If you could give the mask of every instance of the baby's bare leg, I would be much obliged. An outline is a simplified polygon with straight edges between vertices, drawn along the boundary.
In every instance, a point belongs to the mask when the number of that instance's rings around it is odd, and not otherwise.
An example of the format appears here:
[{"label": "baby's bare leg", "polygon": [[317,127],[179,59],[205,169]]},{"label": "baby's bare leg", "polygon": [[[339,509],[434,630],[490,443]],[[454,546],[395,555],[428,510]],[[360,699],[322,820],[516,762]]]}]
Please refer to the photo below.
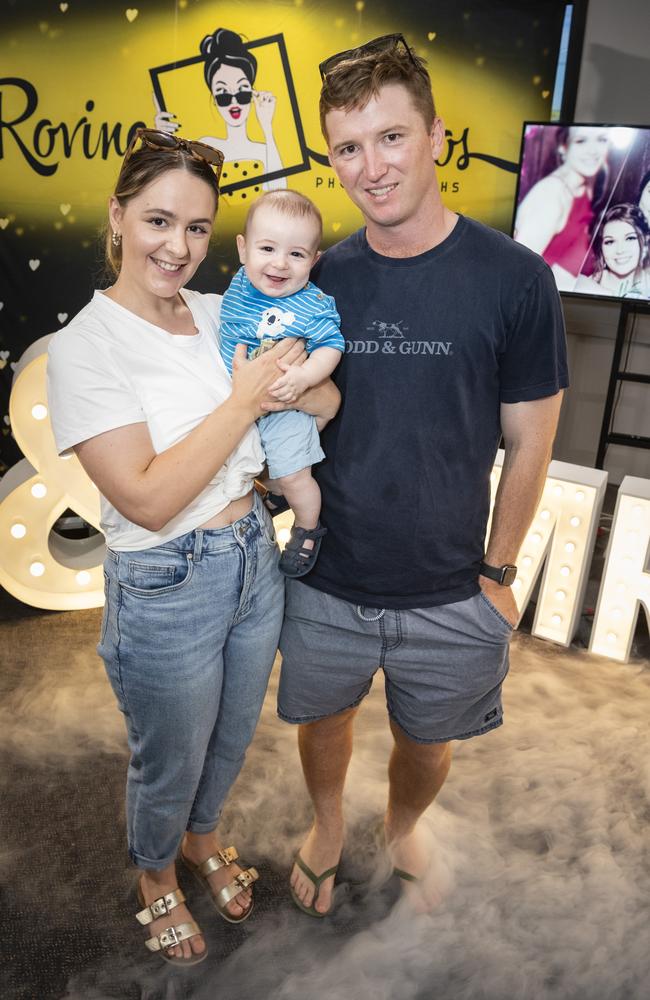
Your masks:
[{"label": "baby's bare leg", "polygon": [[[311,474],[311,468],[307,467],[293,474],[275,479],[271,481],[274,485],[271,490],[284,495],[294,511],[296,525],[303,528],[310,529],[316,528],[319,520],[321,505],[321,496],[319,487]],[[306,547],[313,548],[313,541],[305,541]]]}]

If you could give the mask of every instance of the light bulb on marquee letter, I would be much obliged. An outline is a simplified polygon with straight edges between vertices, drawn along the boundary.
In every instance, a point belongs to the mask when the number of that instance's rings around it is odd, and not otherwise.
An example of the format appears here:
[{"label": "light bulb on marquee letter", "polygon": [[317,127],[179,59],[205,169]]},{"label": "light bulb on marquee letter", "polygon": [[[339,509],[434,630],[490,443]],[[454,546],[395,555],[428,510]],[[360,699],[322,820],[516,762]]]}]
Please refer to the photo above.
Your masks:
[{"label": "light bulb on marquee letter", "polygon": [[643,606],[650,625],[650,568],[648,564],[650,555],[650,480],[633,477],[625,477],[619,489],[609,542],[605,567],[591,636],[590,651],[623,662],[628,660],[640,606]]},{"label": "light bulb on marquee letter", "polygon": [[58,539],[50,534],[51,527],[66,508],[71,508],[87,522],[99,529],[99,495],[75,456],[66,461],[57,456],[46,400],[46,365],[48,336],[34,343],[22,356],[17,366],[10,399],[10,417],[13,434],[25,457],[7,472],[0,482],[0,584],[16,598],[32,606],[56,610],[99,607],[104,599],[102,563],[105,548],[102,534],[89,539]]}]

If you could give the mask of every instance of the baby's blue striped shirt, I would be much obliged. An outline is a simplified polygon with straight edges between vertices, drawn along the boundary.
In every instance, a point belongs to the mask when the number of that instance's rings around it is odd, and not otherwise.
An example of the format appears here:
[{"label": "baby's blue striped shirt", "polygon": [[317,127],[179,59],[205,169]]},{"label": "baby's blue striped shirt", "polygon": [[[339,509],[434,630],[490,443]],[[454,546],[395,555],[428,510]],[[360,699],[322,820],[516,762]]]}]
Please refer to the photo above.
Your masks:
[{"label": "baby's blue striped shirt", "polygon": [[220,347],[222,356],[227,368],[231,372],[236,343],[245,343],[250,354],[263,338],[278,339],[289,336],[305,338],[308,353],[319,347],[328,346],[344,352],[345,343],[340,331],[340,320],[333,297],[326,295],[310,282],[300,291],[284,298],[271,297],[257,290],[251,283],[242,267],[234,277],[223,298],[221,310]]}]

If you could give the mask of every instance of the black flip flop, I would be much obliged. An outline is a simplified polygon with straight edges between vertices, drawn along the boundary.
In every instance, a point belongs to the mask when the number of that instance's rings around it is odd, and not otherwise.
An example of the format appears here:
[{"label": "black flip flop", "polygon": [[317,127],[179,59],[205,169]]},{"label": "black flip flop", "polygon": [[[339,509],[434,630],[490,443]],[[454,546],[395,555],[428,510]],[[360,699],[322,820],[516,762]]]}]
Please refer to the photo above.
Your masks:
[{"label": "black flip flop", "polygon": [[314,917],[322,918],[328,915],[330,911],[322,912],[316,910],[315,905],[318,900],[321,886],[324,881],[328,878],[336,875],[338,869],[338,865],[332,867],[317,875],[308,867],[298,852],[294,860],[295,864],[312,883],[316,891],[314,897],[310,906],[305,905],[300,899],[291,885],[289,886],[292,899],[295,904],[302,912]]}]

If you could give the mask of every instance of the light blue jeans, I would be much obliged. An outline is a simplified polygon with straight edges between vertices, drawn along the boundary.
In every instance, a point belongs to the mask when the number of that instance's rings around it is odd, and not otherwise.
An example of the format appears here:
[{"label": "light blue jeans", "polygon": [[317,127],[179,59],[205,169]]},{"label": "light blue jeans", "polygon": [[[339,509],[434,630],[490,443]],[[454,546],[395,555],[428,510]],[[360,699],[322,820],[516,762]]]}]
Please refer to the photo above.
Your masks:
[{"label": "light blue jeans", "polygon": [[284,608],[284,579],[277,568],[278,553],[270,517],[256,494],[252,511],[228,527],[193,531],[156,547],[140,551],[108,551],[105,566],[106,601],[98,650],[125,719],[131,756],[127,776],[127,821],[129,853],[136,866],[159,871],[174,861],[185,830],[203,834],[215,829],[224,801],[241,768],[260,713],[277,646]]}]

